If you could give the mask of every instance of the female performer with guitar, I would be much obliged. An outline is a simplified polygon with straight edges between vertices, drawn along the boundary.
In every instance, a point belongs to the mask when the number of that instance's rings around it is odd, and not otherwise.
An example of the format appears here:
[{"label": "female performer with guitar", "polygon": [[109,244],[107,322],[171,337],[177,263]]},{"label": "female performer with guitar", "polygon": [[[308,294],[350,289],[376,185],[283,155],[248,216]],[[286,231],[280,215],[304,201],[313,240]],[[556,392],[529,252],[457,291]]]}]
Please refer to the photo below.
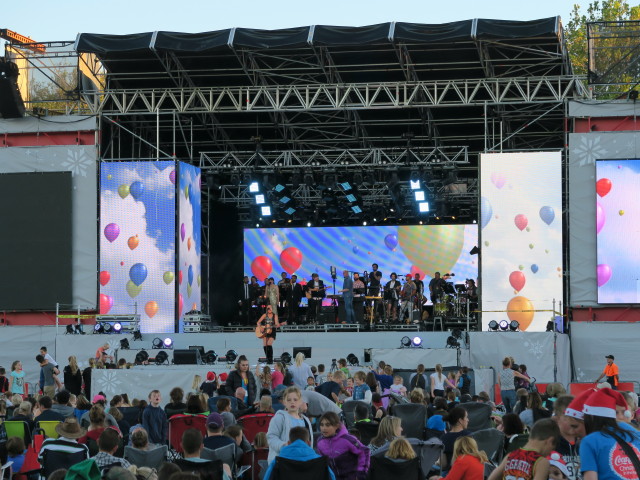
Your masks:
[{"label": "female performer with guitar", "polygon": [[275,329],[287,323],[279,323],[277,314],[273,312],[273,307],[269,304],[266,308],[266,313],[259,318],[256,329],[256,335],[258,338],[262,338],[264,351],[267,358],[267,363],[272,364],[273,362],[273,343],[276,337],[276,333]]}]

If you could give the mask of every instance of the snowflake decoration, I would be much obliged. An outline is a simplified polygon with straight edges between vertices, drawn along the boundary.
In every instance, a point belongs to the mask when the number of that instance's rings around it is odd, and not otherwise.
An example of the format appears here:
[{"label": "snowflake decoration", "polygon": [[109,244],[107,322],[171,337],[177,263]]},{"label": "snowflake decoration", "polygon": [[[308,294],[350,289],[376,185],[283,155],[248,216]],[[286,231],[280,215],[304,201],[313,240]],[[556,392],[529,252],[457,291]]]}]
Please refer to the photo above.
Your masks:
[{"label": "snowflake decoration", "polygon": [[578,367],[576,370],[576,376],[577,380],[581,380],[582,378],[586,377],[586,373],[580,368]]},{"label": "snowflake decoration", "polygon": [[526,342],[525,341],[524,346],[529,348],[529,353],[535,357],[539,359],[542,358],[543,354],[544,347],[542,342]]},{"label": "snowflake decoration", "polygon": [[599,136],[585,135],[580,135],[579,143],[572,148],[571,155],[580,159],[577,163],[578,166],[585,166],[594,164],[596,158],[602,158],[607,155],[608,152],[606,148],[601,145]]},{"label": "snowflake decoration", "polygon": [[72,172],[72,176],[81,176],[86,177],[88,169],[94,165],[95,161],[87,154],[85,150],[73,150],[69,149],[67,157],[62,163],[62,166]]},{"label": "snowflake decoration", "polygon": [[102,375],[99,376],[98,387],[96,391],[103,391],[109,396],[116,394],[120,389],[121,382],[118,377],[116,370],[105,370]]}]

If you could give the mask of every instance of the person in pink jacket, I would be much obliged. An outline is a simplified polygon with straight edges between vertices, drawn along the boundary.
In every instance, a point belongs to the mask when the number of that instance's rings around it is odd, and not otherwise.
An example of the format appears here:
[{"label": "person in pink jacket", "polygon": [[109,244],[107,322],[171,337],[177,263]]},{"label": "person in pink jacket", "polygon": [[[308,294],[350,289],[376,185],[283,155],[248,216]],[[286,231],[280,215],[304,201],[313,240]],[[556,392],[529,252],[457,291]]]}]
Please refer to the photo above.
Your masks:
[{"label": "person in pink jacket", "polygon": [[349,434],[336,413],[332,412],[327,412],[320,417],[319,423],[322,436],[317,442],[317,451],[328,459],[328,463],[335,475],[337,480],[360,480],[366,478],[370,463],[369,449],[353,436]]}]

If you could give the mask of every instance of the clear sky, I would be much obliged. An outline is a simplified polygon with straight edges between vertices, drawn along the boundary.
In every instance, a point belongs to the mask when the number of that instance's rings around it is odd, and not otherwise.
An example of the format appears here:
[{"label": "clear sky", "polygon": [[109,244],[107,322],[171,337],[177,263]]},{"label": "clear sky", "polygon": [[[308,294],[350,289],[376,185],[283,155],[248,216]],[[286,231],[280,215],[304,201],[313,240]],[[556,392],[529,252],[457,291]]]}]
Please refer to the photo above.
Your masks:
[{"label": "clear sky", "polygon": [[394,21],[425,23],[442,23],[473,18],[490,18],[510,20],[527,20],[560,15],[566,25],[575,0],[452,0],[446,1],[424,0],[324,0],[317,1],[299,0],[230,0],[226,1],[214,0],[111,0],[99,2],[92,0],[34,0],[26,2],[4,0],[0,15],[0,28],[8,28],[39,41],[73,40],[80,33],[124,34],[160,30],[187,32],[201,32],[236,27],[272,29],[310,25],[336,25],[359,26]]}]

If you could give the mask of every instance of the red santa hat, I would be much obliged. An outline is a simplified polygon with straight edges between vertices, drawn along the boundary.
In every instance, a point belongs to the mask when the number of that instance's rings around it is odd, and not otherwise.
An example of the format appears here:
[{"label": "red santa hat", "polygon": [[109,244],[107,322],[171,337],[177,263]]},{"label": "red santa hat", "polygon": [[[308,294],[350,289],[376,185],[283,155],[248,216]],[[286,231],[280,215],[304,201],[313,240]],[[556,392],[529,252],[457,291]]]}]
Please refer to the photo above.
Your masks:
[{"label": "red santa hat", "polygon": [[564,414],[571,417],[581,420],[583,420],[584,415],[583,411],[585,402],[596,390],[592,388],[581,393],[572,400],[565,410]]},{"label": "red santa hat", "polygon": [[565,461],[563,459],[560,453],[553,451],[547,458],[551,466],[557,467],[566,478],[570,478],[570,474]]},{"label": "red santa hat", "polygon": [[625,398],[617,391],[608,388],[604,388],[592,393],[584,403],[583,414],[616,419],[616,407],[623,407],[625,410],[625,416],[628,408]]}]

